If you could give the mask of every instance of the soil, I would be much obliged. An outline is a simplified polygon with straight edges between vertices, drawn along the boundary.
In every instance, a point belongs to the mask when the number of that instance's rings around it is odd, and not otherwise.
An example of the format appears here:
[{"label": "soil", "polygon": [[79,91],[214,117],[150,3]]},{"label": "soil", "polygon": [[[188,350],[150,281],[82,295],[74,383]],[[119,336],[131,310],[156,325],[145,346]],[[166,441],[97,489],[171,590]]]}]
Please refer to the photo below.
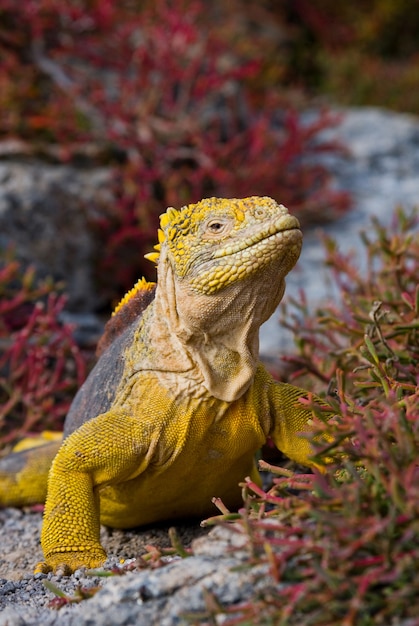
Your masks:
[{"label": "soil", "polygon": [[[77,586],[92,587],[102,584],[101,578],[87,575],[85,571],[80,570],[70,577],[60,577],[50,574],[46,575],[42,574],[33,575],[33,567],[43,558],[39,540],[42,523],[42,512],[40,507],[21,510],[12,508],[0,509],[0,534],[1,538],[0,557],[0,626],[2,625],[1,613],[7,608],[18,609],[20,616],[27,611],[31,617],[38,612],[45,624],[45,610],[49,616],[46,623],[53,623],[53,613],[46,609],[56,595],[44,585],[46,580],[51,582],[63,592],[73,597]],[[101,541],[108,555],[104,570],[130,560],[141,563],[141,555],[146,554],[146,545],[152,545],[159,548],[171,546],[168,535],[169,525],[162,525],[157,527],[125,531],[102,528]],[[196,522],[176,525],[176,531],[183,545],[187,548],[195,538],[208,532]]]}]

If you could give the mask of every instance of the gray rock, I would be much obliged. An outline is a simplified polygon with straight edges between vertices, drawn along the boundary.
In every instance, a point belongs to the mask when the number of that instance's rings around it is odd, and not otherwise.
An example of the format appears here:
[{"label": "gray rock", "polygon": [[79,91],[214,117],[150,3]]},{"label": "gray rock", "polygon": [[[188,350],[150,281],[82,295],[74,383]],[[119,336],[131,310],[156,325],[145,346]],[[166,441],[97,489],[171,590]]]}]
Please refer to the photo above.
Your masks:
[{"label": "gray rock", "polygon": [[64,280],[69,298],[68,308],[84,311],[90,311],[99,305],[93,281],[93,260],[100,254],[101,244],[86,225],[100,207],[107,206],[112,202],[110,187],[110,171],[104,168],[82,169],[65,165],[55,165],[34,161],[2,161],[0,165],[0,246],[14,244],[19,259],[27,263],[35,263],[40,275],[50,275],[59,280]]},{"label": "gray rock", "polygon": [[14,609],[10,607],[5,608],[0,614],[0,626],[26,626],[27,623],[23,617]]},{"label": "gray rock", "polygon": [[14,591],[15,591],[16,587],[15,583],[12,581],[6,581],[2,586],[0,590],[0,595],[5,595]]},{"label": "gray rock", "polygon": [[252,593],[263,575],[267,576],[266,569],[260,567],[250,568],[241,572],[234,570],[240,562],[232,557],[214,558],[208,557],[193,557],[172,563],[159,570],[143,572],[139,574],[130,574],[121,578],[111,580],[100,592],[85,605],[74,620],[74,625],[87,626],[105,624],[148,626],[154,624],[161,626],[171,626],[191,623],[185,618],[189,614],[198,614],[206,611],[206,594],[213,594],[219,603],[229,605],[243,600]]},{"label": "gray rock", "polygon": [[[266,566],[242,567],[248,554],[246,537],[236,530],[217,527],[209,535],[194,542],[194,556],[184,559],[176,558],[163,567],[127,574],[123,576],[102,579],[103,588],[90,599],[77,604],[68,605],[57,612],[41,604],[36,608],[27,603],[8,605],[0,615],[0,626],[38,626],[39,622],[46,626],[58,624],[62,626],[107,626],[111,624],[117,626],[127,625],[146,626],[177,626],[190,624],[189,616],[198,616],[207,611],[208,597],[212,597],[222,606],[230,606],[243,601],[256,591],[266,590],[273,584]],[[73,596],[75,584],[90,585],[99,581],[88,578],[80,571],[77,577],[65,578],[53,582],[66,593]],[[40,594],[39,582],[22,586],[27,593]],[[216,619],[222,619],[222,612]],[[27,587],[33,587],[29,592]]]}]

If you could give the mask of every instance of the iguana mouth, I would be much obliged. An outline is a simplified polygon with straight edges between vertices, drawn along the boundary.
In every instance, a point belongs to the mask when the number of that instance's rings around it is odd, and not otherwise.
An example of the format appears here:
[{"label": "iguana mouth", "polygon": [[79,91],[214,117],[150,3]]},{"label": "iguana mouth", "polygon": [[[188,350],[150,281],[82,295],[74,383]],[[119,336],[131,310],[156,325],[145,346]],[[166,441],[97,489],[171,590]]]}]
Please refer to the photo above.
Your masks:
[{"label": "iguana mouth", "polygon": [[299,222],[294,216],[288,215],[283,215],[273,220],[269,226],[264,225],[260,230],[255,231],[253,235],[245,239],[241,239],[236,242],[230,243],[227,246],[215,251],[212,258],[219,258],[227,256],[250,249],[254,246],[264,241],[267,243],[278,235],[287,231],[297,230],[301,232]]},{"label": "iguana mouth", "polygon": [[294,265],[300,253],[302,237],[298,220],[287,214],[278,217],[267,224],[261,224],[259,228],[245,238],[231,241],[226,245],[213,251],[210,257],[195,267],[193,277],[189,278],[191,287],[202,293],[209,295],[261,271],[266,267],[276,262],[281,262],[283,275],[287,273]]}]

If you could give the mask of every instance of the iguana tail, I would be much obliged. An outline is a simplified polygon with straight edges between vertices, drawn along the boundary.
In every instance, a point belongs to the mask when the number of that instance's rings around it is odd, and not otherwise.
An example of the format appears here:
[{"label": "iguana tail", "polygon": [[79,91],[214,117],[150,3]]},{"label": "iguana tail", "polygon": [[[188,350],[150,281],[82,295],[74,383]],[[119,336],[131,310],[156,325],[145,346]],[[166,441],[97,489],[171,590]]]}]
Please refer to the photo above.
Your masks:
[{"label": "iguana tail", "polygon": [[0,459],[0,506],[23,506],[44,503],[46,498],[48,473],[52,462],[61,444],[62,435],[54,434],[56,436],[43,435],[33,440],[26,439],[19,443],[12,453]]}]

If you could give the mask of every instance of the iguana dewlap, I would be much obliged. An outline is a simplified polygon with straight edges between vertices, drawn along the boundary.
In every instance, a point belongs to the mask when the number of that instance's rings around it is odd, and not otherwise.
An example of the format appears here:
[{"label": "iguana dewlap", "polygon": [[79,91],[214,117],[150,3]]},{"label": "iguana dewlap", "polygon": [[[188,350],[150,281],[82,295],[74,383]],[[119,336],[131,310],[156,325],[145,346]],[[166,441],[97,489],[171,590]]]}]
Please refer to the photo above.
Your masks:
[{"label": "iguana dewlap", "polygon": [[[76,397],[66,421],[64,441],[50,469],[42,537],[45,560],[37,569],[92,567],[102,564],[106,555],[99,542],[99,523],[124,528],[187,516],[204,516],[213,512],[212,497],[220,497],[227,507],[237,507],[241,501],[239,483],[248,475],[259,481],[253,455],[270,436],[281,451],[299,462],[309,464],[310,447],[307,439],[301,436],[312,414],[297,402],[303,391],[286,384],[275,382],[258,360],[258,337],[260,325],[273,314],[285,290],[284,278],[299,257],[302,239],[297,220],[271,198],[253,197],[239,200],[211,198],[178,210],[170,208],[162,216],[157,251],[149,256],[158,263],[157,287],[142,280],[125,298],[114,315],[102,341],[99,361]],[[22,467],[12,486],[15,491],[22,487],[23,501],[29,475],[39,486],[44,476]],[[0,502],[8,503],[11,481],[0,476]],[[39,463],[41,447],[33,458]]]}]

